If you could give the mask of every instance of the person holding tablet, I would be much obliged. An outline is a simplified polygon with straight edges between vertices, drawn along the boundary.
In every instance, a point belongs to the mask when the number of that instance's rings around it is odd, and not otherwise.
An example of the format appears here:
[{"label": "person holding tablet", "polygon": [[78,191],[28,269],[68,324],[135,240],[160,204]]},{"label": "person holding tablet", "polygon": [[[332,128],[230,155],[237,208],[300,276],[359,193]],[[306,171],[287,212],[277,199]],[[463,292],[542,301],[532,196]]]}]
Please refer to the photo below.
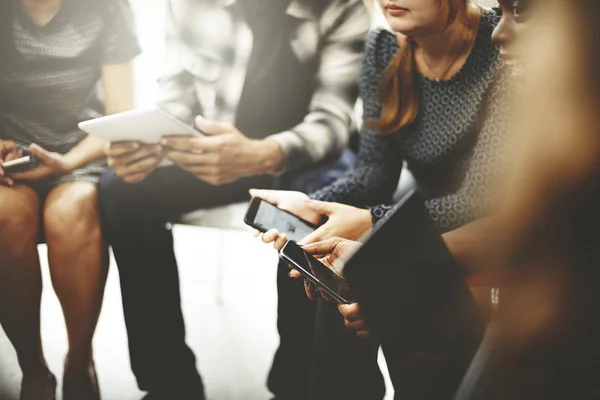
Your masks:
[{"label": "person holding tablet", "polygon": [[[48,257],[53,285],[63,310],[68,334],[69,350],[65,360],[63,383],[63,400],[94,400],[100,397],[93,359],[92,340],[101,307],[108,264],[108,250],[100,229],[96,184],[105,166],[102,141],[89,137],[76,127],[83,120],[133,108],[132,60],[140,51],[136,38],[128,2],[124,0],[93,1],[89,0],[9,0],[0,2],[0,135],[2,150],[0,157],[0,322],[15,348],[23,375],[20,398],[24,400],[54,399],[56,382],[45,362],[40,339],[40,302],[42,283],[37,248],[38,241],[43,235],[48,247]],[[39,164],[21,172],[1,167],[4,163],[25,155],[35,156]]]},{"label": "person holding tablet", "polygon": [[[108,162],[112,168],[101,178],[100,203],[106,236],[113,249],[120,273],[124,311],[129,338],[131,364],[139,386],[152,398],[204,399],[202,382],[196,369],[195,356],[185,343],[184,319],[181,312],[178,274],[171,230],[164,227],[167,222],[186,212],[247,200],[250,187],[272,187],[276,175],[317,167],[336,160],[348,144],[353,122],[353,111],[357,96],[357,78],[364,40],[370,24],[370,18],[361,0],[248,0],[214,1],[171,0],[168,5],[166,69],[159,86],[160,108],[190,125],[194,123],[203,134],[190,138],[167,139],[160,145],[144,146],[138,142],[112,143],[107,150]],[[285,325],[291,336],[282,334],[282,348],[296,358],[291,361],[278,357],[268,385],[277,398],[304,399],[309,372],[310,352],[299,347],[296,338],[303,337],[308,345],[313,334],[300,323],[304,336],[286,326],[299,307],[305,307],[310,320],[314,309],[297,289],[300,306],[289,312],[280,313],[279,328]],[[157,168],[165,159],[176,165]]]}]

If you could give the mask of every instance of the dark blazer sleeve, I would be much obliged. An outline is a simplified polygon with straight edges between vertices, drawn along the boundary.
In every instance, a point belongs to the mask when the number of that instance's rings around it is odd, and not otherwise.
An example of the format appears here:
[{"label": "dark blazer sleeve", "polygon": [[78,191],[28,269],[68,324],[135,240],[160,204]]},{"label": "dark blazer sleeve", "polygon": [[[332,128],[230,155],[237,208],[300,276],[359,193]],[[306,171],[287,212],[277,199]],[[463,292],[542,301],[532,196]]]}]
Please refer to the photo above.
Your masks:
[{"label": "dark blazer sleeve", "polygon": [[420,196],[415,195],[384,219],[378,229],[358,253],[354,255],[344,268],[344,275],[354,289],[356,298],[375,337],[380,340],[397,398],[415,400],[452,399],[479,345],[484,333],[485,321],[466,283],[464,276],[447,249]]}]

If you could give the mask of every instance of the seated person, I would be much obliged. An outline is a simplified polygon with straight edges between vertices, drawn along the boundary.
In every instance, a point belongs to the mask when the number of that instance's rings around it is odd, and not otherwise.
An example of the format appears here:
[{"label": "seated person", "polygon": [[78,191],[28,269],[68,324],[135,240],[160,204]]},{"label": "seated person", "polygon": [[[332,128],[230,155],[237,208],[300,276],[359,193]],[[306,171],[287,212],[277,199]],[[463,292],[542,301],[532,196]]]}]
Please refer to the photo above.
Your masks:
[{"label": "seated person", "polygon": [[[56,382],[45,361],[40,338],[40,306],[42,279],[37,249],[38,240],[43,236],[48,246],[48,259],[53,286],[63,310],[69,341],[63,376],[63,400],[88,400],[100,398],[93,360],[92,340],[101,308],[109,260],[107,247],[100,229],[97,183],[105,165],[102,141],[85,135],[77,126],[80,121],[131,109],[133,105],[132,61],[139,51],[128,2],[124,0],[93,1],[41,0],[0,1],[0,174],[0,323],[15,348],[23,375],[20,398],[24,400],[54,399]],[[4,163],[30,153],[39,159],[40,165],[23,173],[1,168]]]},{"label": "seated person", "polygon": [[[498,48],[491,40],[492,33],[498,22],[497,13],[460,1],[423,1],[407,9],[381,0],[380,4],[394,33],[378,30],[369,36],[360,79],[360,88],[365,107],[362,140],[357,167],[340,180],[308,196],[301,193],[280,191],[254,191],[250,193],[313,223],[319,223],[327,216],[326,222],[301,242],[307,244],[337,236],[357,240],[389,211],[403,164],[407,163],[421,190],[427,198],[426,205],[440,232],[452,236],[462,235],[461,228],[486,215],[486,196],[477,196],[483,191],[493,192],[495,176],[490,173],[502,159],[499,144],[503,141],[506,111],[503,103],[510,86],[503,71]],[[321,302],[318,325],[324,346],[323,357],[343,361],[344,348],[360,345],[355,337],[346,337],[343,321],[336,308]],[[280,248],[287,239],[272,231],[263,234],[263,242],[275,241],[275,247]],[[498,154],[489,154],[490,147],[498,150]],[[467,367],[465,362],[456,369]],[[400,387],[395,393],[403,393]]]},{"label": "seated person", "polygon": [[[119,271],[132,368],[140,387],[153,399],[204,399],[203,383],[196,369],[195,356],[185,343],[184,323],[180,305],[179,281],[172,234],[165,224],[183,213],[247,200],[250,187],[271,187],[277,174],[315,167],[336,159],[347,145],[352,127],[353,111],[358,92],[356,83],[364,40],[371,22],[361,0],[213,1],[170,0],[168,10],[166,69],[160,84],[160,107],[182,120],[196,125],[205,135],[192,138],[168,139],[160,146],[143,146],[138,143],[112,143],[107,151],[110,170],[102,177],[100,187],[101,207],[106,236],[113,249]],[[298,371],[285,370],[269,386],[277,397],[303,396],[310,371],[300,365]],[[284,360],[279,368],[295,368],[295,361]],[[171,160],[175,166],[156,168],[165,159]],[[298,343],[282,338],[281,342],[295,348]],[[189,149],[195,153],[176,151],[172,148]],[[302,293],[298,291],[299,300],[306,301]],[[306,350],[303,355],[308,361],[310,356]]]}]

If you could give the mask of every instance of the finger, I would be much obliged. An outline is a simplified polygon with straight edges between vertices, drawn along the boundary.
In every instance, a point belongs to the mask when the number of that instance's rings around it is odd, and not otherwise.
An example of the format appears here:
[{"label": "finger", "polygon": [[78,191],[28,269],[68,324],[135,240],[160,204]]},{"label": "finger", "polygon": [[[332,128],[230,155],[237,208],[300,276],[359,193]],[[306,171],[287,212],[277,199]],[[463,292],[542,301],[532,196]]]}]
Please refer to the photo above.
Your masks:
[{"label": "finger", "polygon": [[276,229],[271,229],[264,233],[262,237],[262,241],[267,244],[275,241],[280,235],[279,231]]},{"label": "finger", "polygon": [[48,165],[48,164],[52,164],[55,160],[52,154],[40,146],[36,144],[32,144],[31,143],[30,148],[31,153],[41,161],[41,163]]},{"label": "finger", "polygon": [[335,203],[321,201],[315,200],[311,200],[308,204],[309,207],[314,211],[320,214],[328,216],[331,215],[334,209]]},{"label": "finger", "polygon": [[14,160],[22,157],[23,155],[23,151],[20,149],[16,149],[18,150],[12,151],[5,157],[5,162]]},{"label": "finger", "polygon": [[273,247],[278,251],[282,249],[287,242],[288,240],[288,238],[286,234],[282,234],[278,236],[273,243]]},{"label": "finger", "polygon": [[295,269],[291,269],[288,275],[292,278],[294,279],[298,279],[302,277],[301,273],[299,271]]},{"label": "finger", "polygon": [[343,315],[346,320],[353,321],[359,320],[363,317],[362,316],[360,312],[360,307],[358,303],[354,303],[350,304],[339,304],[338,309],[342,315]]},{"label": "finger", "polygon": [[193,136],[195,137],[169,137],[161,140],[161,145],[167,148],[175,149],[179,152],[218,152],[222,149],[223,139],[219,137]]},{"label": "finger", "polygon": [[0,176],[0,185],[8,186],[9,187],[13,187],[14,185],[14,181],[12,178],[3,176]]},{"label": "finger", "polygon": [[47,175],[48,167],[42,168],[38,167],[24,172],[19,172],[9,175],[15,181],[35,181],[39,180]]},{"label": "finger", "polygon": [[155,157],[162,153],[162,147],[157,145],[149,145],[141,147],[139,150],[133,152],[129,152],[117,157],[109,157],[108,162],[109,166],[116,170],[121,170],[127,168],[128,166],[135,165],[145,159]]},{"label": "finger", "polygon": [[261,232],[257,229],[252,229],[252,233],[254,237],[259,237],[261,234]]},{"label": "finger", "polygon": [[166,137],[161,140],[160,144],[167,149],[172,151],[181,152],[190,152],[195,150],[195,142],[196,136],[169,136],[171,137]]},{"label": "finger", "polygon": [[179,151],[171,151],[166,151],[166,157],[170,159],[177,164],[184,166],[203,165],[210,166],[217,165],[221,159],[220,155],[217,153],[190,153]]},{"label": "finger", "polygon": [[299,245],[304,246],[318,242],[321,242],[331,238],[331,235],[328,233],[329,229],[326,222],[325,224],[318,228],[313,232],[306,236],[300,241],[298,243]]},{"label": "finger", "polygon": [[129,153],[135,152],[137,150],[141,147],[140,143],[136,141],[121,141],[115,142],[107,143],[105,147],[105,155],[108,157],[119,157]]},{"label": "finger", "polygon": [[142,173],[136,174],[132,174],[125,176],[122,178],[125,182],[130,183],[138,183],[144,180],[149,174],[149,172],[144,172]]},{"label": "finger", "polygon": [[148,174],[153,171],[163,158],[159,156],[152,156],[144,159],[140,161],[123,167],[118,170],[119,171],[115,170],[119,176],[123,177],[124,179],[128,177],[131,178],[132,175]]},{"label": "finger", "polygon": [[349,329],[356,330],[356,331],[360,330],[364,330],[368,328],[368,327],[365,320],[364,319],[360,319],[360,320],[353,321],[345,320],[345,326]]},{"label": "finger", "polygon": [[206,119],[198,115],[195,120],[196,126],[204,133],[208,135],[217,135],[231,132],[236,131],[236,128],[230,123],[214,121]]},{"label": "finger", "polygon": [[278,204],[281,199],[281,195],[286,192],[282,191],[275,190],[255,189],[250,189],[249,193],[251,197],[259,198],[265,201],[274,205],[278,205]]},{"label": "finger", "polygon": [[301,241],[303,250],[312,255],[332,254],[335,249],[339,243],[343,240],[337,237],[330,238],[326,240],[320,241],[316,241],[305,244],[302,242],[310,240],[310,235],[306,237]]},{"label": "finger", "polygon": [[361,338],[370,339],[371,337],[371,331],[369,330],[360,330],[356,332],[357,337]]},{"label": "finger", "polygon": [[0,141],[0,152],[5,153],[16,151],[18,148],[15,142],[11,141]]}]

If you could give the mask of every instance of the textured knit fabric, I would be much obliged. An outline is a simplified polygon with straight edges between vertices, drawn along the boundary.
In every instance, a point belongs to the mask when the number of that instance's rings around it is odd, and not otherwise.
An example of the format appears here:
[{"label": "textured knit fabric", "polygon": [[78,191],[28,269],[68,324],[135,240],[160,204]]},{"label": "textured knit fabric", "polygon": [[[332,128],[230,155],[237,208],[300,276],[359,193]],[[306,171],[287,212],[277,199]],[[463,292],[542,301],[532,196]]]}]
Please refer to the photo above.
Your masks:
[{"label": "textured knit fabric", "polygon": [[[357,96],[357,79],[370,19],[362,0],[170,0],[167,23],[167,53],[165,74],[160,83],[160,102],[162,107],[187,123],[198,113],[209,119],[233,123],[240,129],[239,121],[244,119],[243,104],[251,94],[255,103],[265,103],[269,96],[279,97],[267,119],[276,121],[282,114],[287,123],[284,127],[272,122],[272,129],[264,129],[265,122],[261,124],[260,132],[253,132],[255,123],[248,124],[242,132],[248,136],[256,138],[270,136],[279,143],[284,153],[283,172],[316,165],[324,161],[335,159],[348,144],[354,116],[354,106]],[[276,82],[282,65],[288,65],[283,82]],[[287,107],[305,110],[299,120]],[[269,87],[277,84],[283,88],[287,83],[289,91],[272,91]],[[248,91],[249,86],[258,82],[262,90]],[[254,119],[264,118],[257,110]],[[302,76],[309,73],[306,83]]]},{"label": "textured knit fabric", "polygon": [[[381,135],[365,123],[361,132],[361,146],[357,168],[336,182],[310,196],[320,200],[341,202],[359,207],[369,206],[375,223],[385,216],[393,207],[392,197],[397,185],[404,161],[417,181],[418,187],[426,197],[430,214],[442,232],[457,228],[481,216],[489,189],[495,187],[493,172],[502,157],[502,138],[507,110],[503,95],[509,91],[508,81],[503,72],[498,48],[491,42],[491,34],[498,20],[494,11],[484,9],[474,46],[463,68],[451,79],[439,82],[419,75],[422,98],[420,113],[415,123],[392,135]],[[382,74],[399,48],[395,35],[382,29],[369,33],[359,82],[365,118],[377,120],[382,108],[378,89]]]},{"label": "textured knit fabric", "polygon": [[[18,0],[2,0],[17,2],[13,26],[15,56],[5,71],[0,72],[0,93],[5,99],[0,116],[3,122],[0,131],[0,138],[24,145],[35,143],[51,151],[65,154],[87,136],[76,125],[83,120],[99,117],[104,114],[103,98],[100,82],[102,65],[123,63],[132,60],[140,51],[134,31],[128,0],[105,0],[101,2],[91,1],[63,0],[59,10],[50,22],[42,27],[35,25]],[[48,178],[35,184],[50,187],[61,183],[79,180],[96,182],[104,169],[104,161],[97,161],[65,175]]]}]

